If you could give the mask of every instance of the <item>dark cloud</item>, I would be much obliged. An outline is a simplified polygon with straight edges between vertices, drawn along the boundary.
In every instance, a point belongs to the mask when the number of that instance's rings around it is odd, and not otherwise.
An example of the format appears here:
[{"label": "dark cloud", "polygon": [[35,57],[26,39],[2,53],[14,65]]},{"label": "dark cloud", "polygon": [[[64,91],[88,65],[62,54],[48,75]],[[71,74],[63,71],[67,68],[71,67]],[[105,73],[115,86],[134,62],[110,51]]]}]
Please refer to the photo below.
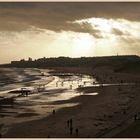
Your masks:
[{"label": "dark cloud", "polygon": [[120,29],[112,28],[112,33],[116,35],[121,36],[125,34],[125,33],[119,30]]},{"label": "dark cloud", "polygon": [[[79,20],[81,19],[94,17],[115,18],[121,18],[130,20],[139,21],[140,19],[140,2],[1,2],[0,5],[0,30],[25,30],[31,26],[35,26],[39,28],[43,28],[55,31],[69,30],[79,32],[88,32],[96,37],[101,37],[101,35],[99,31],[94,29],[91,30],[91,26],[87,23],[85,23],[81,26],[77,24],[75,24],[69,23],[75,20]],[[114,28],[113,32],[118,35],[122,32]]]},{"label": "dark cloud", "polygon": [[102,38],[101,31],[97,29],[94,29],[90,23],[86,22],[82,22],[81,24],[75,23],[70,23],[72,24],[68,23],[70,24],[68,27],[69,30],[76,32],[88,33],[92,35],[96,38]]}]

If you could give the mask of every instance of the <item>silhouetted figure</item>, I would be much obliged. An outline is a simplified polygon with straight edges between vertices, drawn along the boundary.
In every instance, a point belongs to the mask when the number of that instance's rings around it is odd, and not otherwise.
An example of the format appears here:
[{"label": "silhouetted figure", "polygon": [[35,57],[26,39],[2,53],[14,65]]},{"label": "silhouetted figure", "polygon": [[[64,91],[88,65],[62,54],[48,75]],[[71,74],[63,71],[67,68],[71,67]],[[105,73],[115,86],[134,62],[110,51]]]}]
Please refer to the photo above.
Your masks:
[{"label": "silhouetted figure", "polygon": [[2,134],[0,132],[0,138],[2,138]]},{"label": "silhouetted figure", "polygon": [[58,87],[58,82],[56,82],[56,87]]},{"label": "silhouetted figure", "polygon": [[21,91],[21,96],[25,95],[24,94],[24,91],[22,89]]},{"label": "silhouetted figure", "polygon": [[54,109],[52,113],[53,113],[54,116],[55,114],[55,110]]},{"label": "silhouetted figure", "polygon": [[70,135],[72,135],[73,131],[73,127],[70,127]]},{"label": "silhouetted figure", "polygon": [[72,127],[72,122],[73,122],[71,118],[70,120],[70,127]]},{"label": "silhouetted figure", "polygon": [[77,136],[79,132],[78,128],[77,127],[75,131],[76,133]]},{"label": "silhouetted figure", "polygon": [[134,115],[134,119],[136,122],[137,118],[137,114]]},{"label": "silhouetted figure", "polygon": [[72,85],[70,85],[70,89],[72,89]]},{"label": "silhouetted figure", "polygon": [[50,138],[49,134],[47,138]]},{"label": "silhouetted figure", "polygon": [[63,87],[63,82],[61,82],[61,86]]},{"label": "silhouetted figure", "polygon": [[67,124],[68,128],[70,125],[70,121],[68,119]]},{"label": "silhouetted figure", "polygon": [[28,96],[28,91],[27,92],[26,90],[25,95]]},{"label": "silhouetted figure", "polygon": [[85,80],[84,82],[84,86],[86,84]]}]

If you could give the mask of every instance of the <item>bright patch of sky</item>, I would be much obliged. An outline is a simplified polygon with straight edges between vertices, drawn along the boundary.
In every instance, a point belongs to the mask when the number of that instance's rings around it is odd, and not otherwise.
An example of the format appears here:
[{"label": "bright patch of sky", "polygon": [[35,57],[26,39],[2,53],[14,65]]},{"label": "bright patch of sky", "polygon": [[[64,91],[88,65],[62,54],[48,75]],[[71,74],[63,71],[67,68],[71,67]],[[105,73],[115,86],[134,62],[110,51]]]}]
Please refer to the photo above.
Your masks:
[{"label": "bright patch of sky", "polygon": [[34,59],[42,57],[50,57],[67,56],[71,57],[92,56],[99,56],[123,54],[133,54],[140,55],[139,43],[140,39],[139,40],[140,32],[140,22],[125,20],[127,19],[113,19],[97,18],[93,17],[93,18],[82,19],[71,22],[67,21],[72,25],[77,24],[83,28],[88,29],[87,32],[83,32],[67,31],[63,30],[59,32],[56,32],[51,30],[40,28],[34,26],[30,26],[29,29],[22,31],[0,31],[0,44],[1,58],[0,63],[4,63],[9,62],[12,60],[18,60],[24,58],[32,57]]}]

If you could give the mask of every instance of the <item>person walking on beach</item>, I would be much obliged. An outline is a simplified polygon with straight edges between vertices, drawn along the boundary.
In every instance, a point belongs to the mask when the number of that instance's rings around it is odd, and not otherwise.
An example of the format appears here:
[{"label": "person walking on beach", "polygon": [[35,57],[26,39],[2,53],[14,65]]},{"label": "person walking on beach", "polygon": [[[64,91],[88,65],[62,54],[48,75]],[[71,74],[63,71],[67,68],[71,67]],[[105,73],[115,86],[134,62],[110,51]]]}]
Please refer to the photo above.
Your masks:
[{"label": "person walking on beach", "polygon": [[70,135],[72,135],[73,129],[73,127],[70,127]]},{"label": "person walking on beach", "polygon": [[69,127],[70,123],[69,119],[68,121],[67,119],[67,127]]},{"label": "person walking on beach", "polygon": [[70,126],[70,135],[72,135],[73,131],[73,125],[72,127],[73,120],[71,119],[69,120]]},{"label": "person walking on beach", "polygon": [[72,85],[70,85],[70,89],[72,89]]},{"label": "person walking on beach", "polygon": [[58,82],[56,82],[56,87],[58,87]]},{"label": "person walking on beach", "polygon": [[28,91],[25,92],[26,96],[28,96]]},{"label": "person walking on beach", "polygon": [[136,121],[138,117],[136,113],[134,116],[134,120]]},{"label": "person walking on beach", "polygon": [[86,81],[84,81],[84,86],[86,83]]},{"label": "person walking on beach", "polygon": [[70,127],[72,127],[72,122],[73,122],[71,118],[70,120]]},{"label": "person walking on beach", "polygon": [[24,92],[22,88],[21,91],[21,96],[24,96]]},{"label": "person walking on beach", "polygon": [[55,110],[54,109],[52,113],[53,113],[54,116],[55,114]]},{"label": "person walking on beach", "polygon": [[62,88],[64,84],[63,83],[62,81],[61,84]]},{"label": "person walking on beach", "polygon": [[76,132],[76,136],[78,136],[79,131],[77,127],[75,131]]}]

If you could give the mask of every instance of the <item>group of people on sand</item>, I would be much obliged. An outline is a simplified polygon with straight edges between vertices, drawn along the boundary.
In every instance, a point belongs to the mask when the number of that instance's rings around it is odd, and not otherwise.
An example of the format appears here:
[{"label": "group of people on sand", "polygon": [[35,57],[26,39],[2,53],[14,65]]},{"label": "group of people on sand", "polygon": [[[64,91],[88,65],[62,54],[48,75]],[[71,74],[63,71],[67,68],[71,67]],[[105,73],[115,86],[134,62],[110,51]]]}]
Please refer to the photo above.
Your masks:
[{"label": "group of people on sand", "polygon": [[[80,85],[79,83],[79,79],[77,83],[78,83],[78,88],[80,88],[86,85],[86,81],[83,82],[83,85]],[[73,82],[72,80],[72,84],[69,85],[69,88],[72,89],[73,87]],[[62,88],[64,86],[64,82],[62,80],[61,84]],[[58,87],[58,85],[59,81],[56,82],[56,87]],[[94,85],[94,82],[93,83]]]},{"label": "group of people on sand", "polygon": [[[70,119],[68,120],[67,121],[67,126],[69,130],[71,136],[72,134],[73,136],[73,121],[74,120]],[[79,130],[77,127],[75,130],[76,136],[78,136]]]},{"label": "group of people on sand", "polygon": [[[73,136],[73,121],[74,120],[70,119],[68,120],[67,121],[67,126],[69,130],[71,136],[72,134]],[[76,136],[78,136],[79,130],[80,129],[76,128],[75,131]],[[52,113],[53,117],[54,116],[56,112],[53,108]],[[50,137],[50,136],[49,135],[49,137]]]},{"label": "group of people on sand", "polygon": [[31,92],[31,91],[25,88],[21,88],[21,96],[28,96]]},{"label": "group of people on sand", "polygon": [[[62,80],[61,84],[62,88],[64,86],[64,82]],[[56,82],[56,87],[58,87],[58,85],[59,81]],[[70,85],[70,90],[72,87],[72,85]]]}]

